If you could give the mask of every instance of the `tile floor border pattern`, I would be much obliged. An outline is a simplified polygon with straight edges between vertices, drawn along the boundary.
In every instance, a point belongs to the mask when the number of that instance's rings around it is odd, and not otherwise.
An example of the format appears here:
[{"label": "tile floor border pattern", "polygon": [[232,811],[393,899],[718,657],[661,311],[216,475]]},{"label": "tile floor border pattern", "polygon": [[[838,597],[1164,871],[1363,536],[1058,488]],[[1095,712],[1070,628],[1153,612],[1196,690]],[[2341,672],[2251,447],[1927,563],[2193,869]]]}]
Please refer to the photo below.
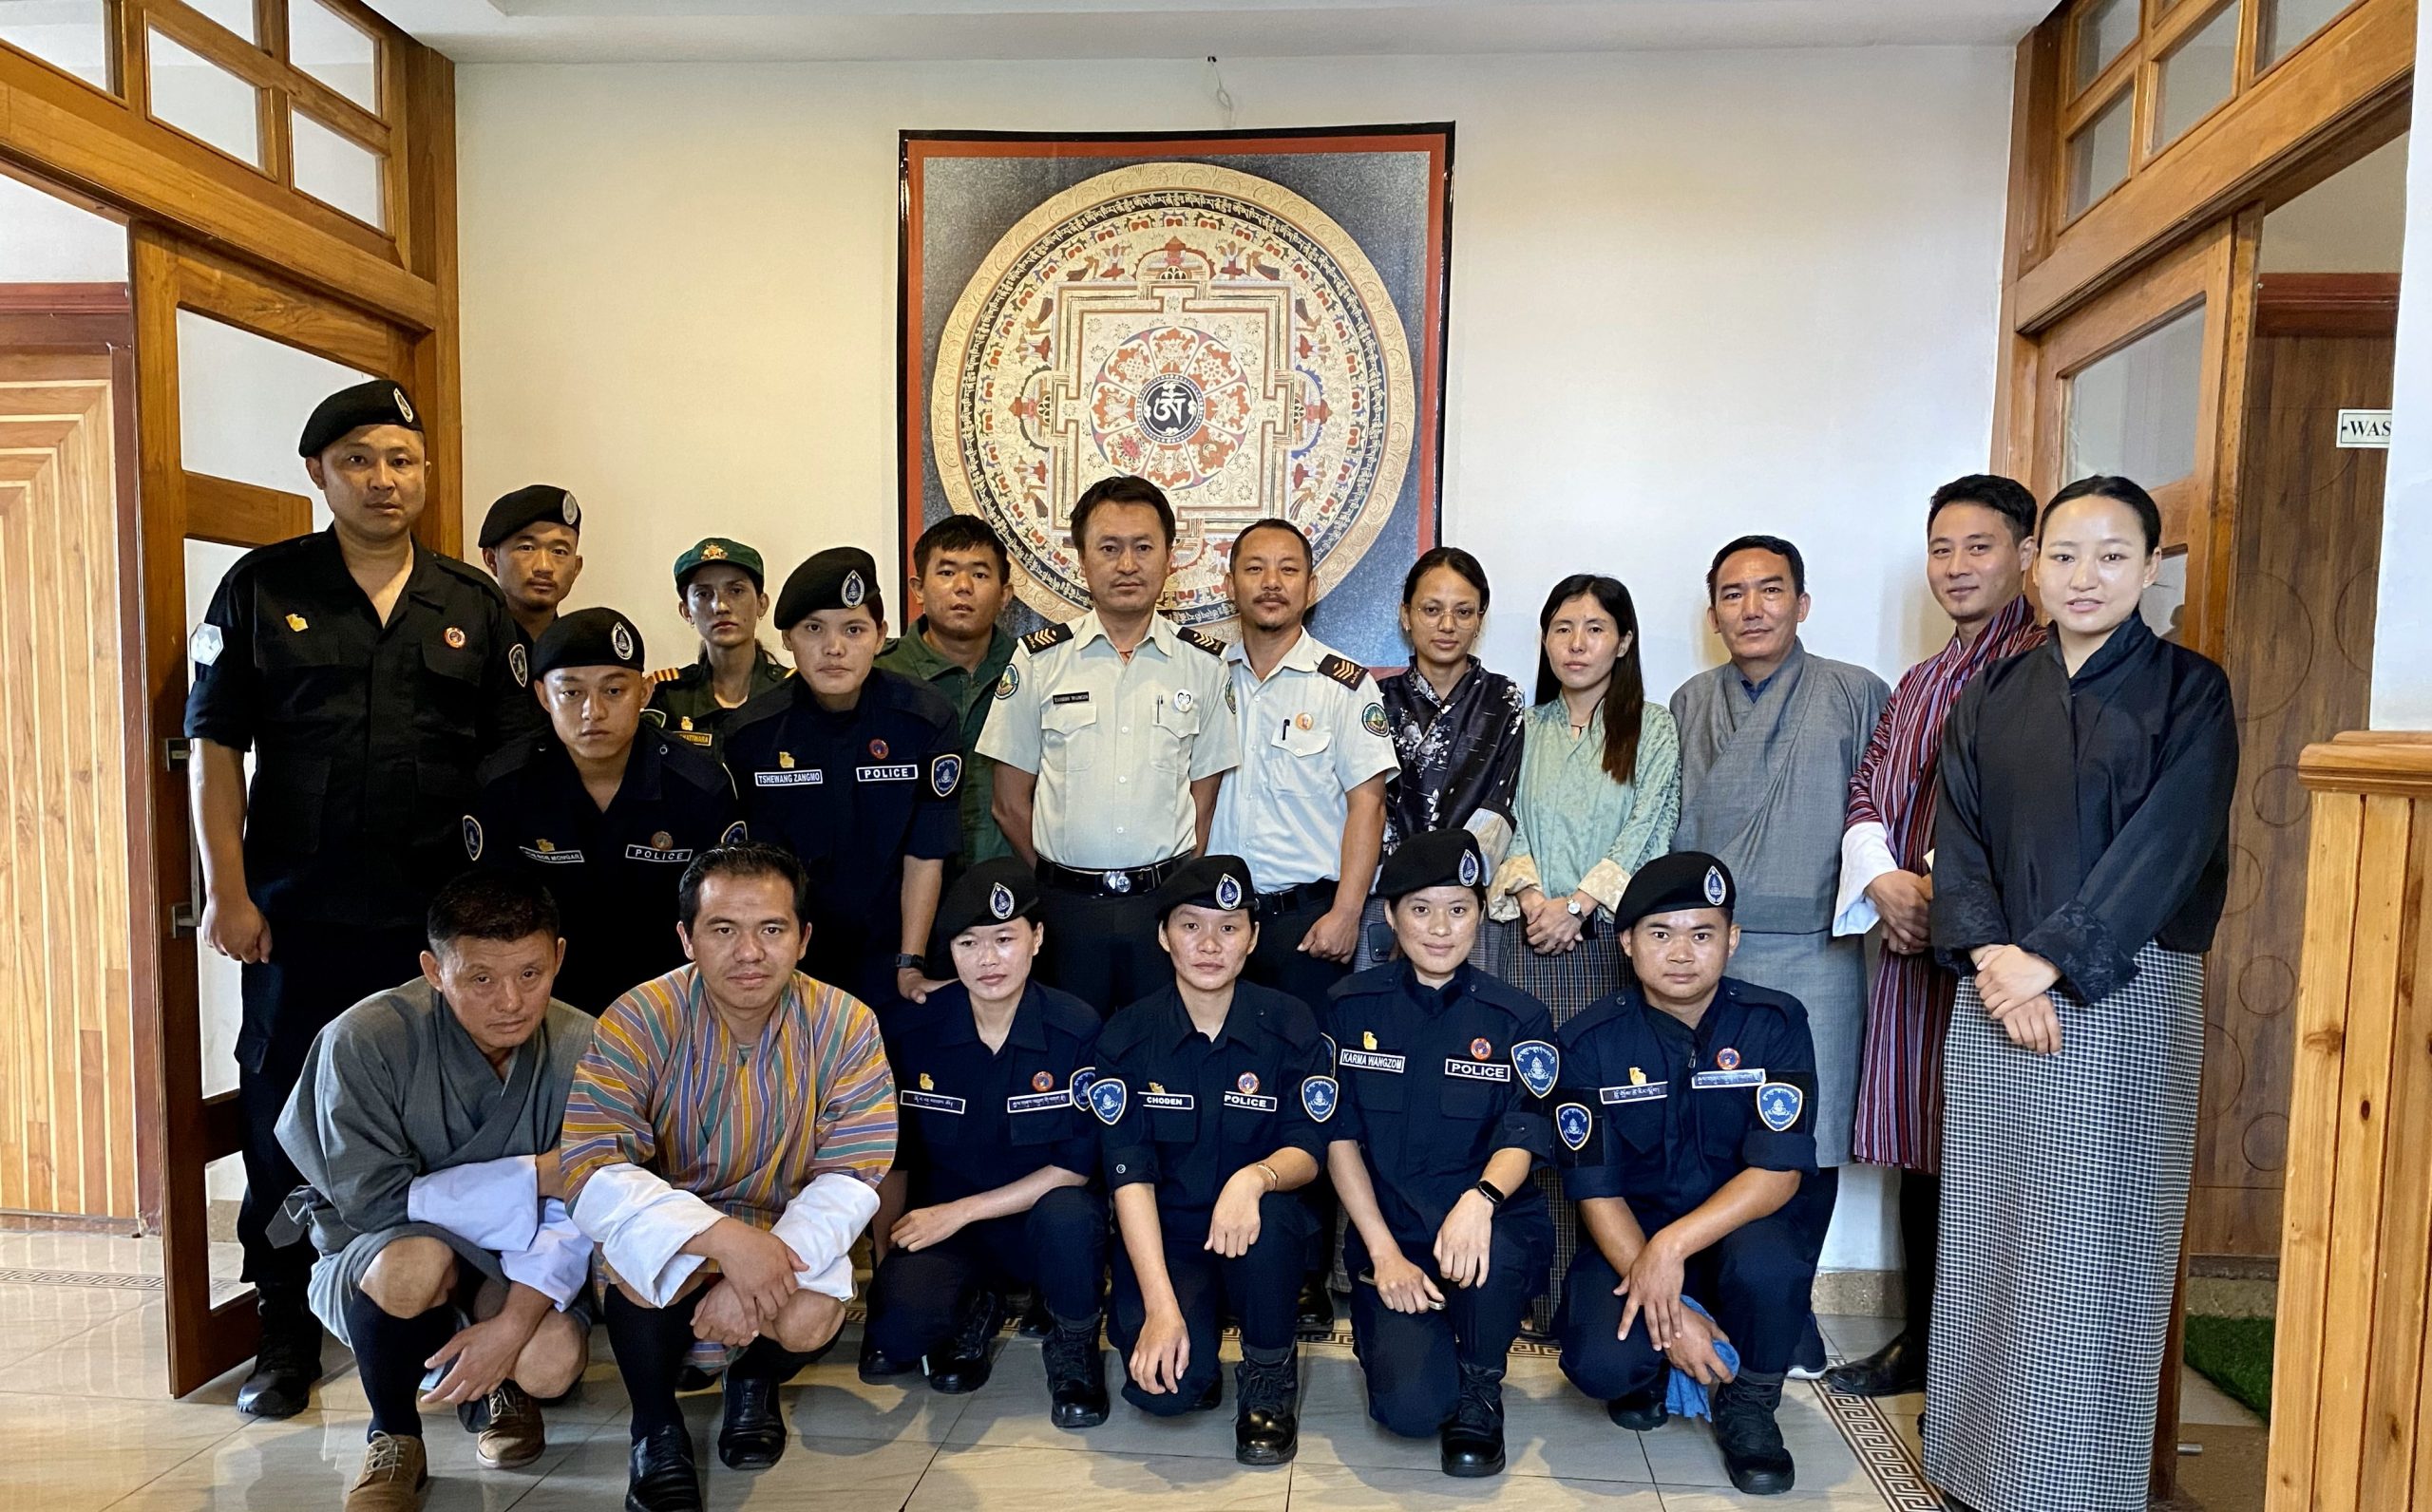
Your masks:
[{"label": "tile floor border pattern", "polygon": [[1874,1399],[1844,1394],[1818,1384],[1812,1388],[1829,1418],[1850,1446],[1857,1462],[1892,1512],[1946,1512],[1946,1503],[1926,1479],[1920,1464],[1911,1456],[1907,1443]]},{"label": "tile floor border pattern", "polygon": [[164,1290],[164,1279],[162,1276],[76,1271],[0,1268],[0,1283],[79,1288],[109,1288],[158,1291]]}]

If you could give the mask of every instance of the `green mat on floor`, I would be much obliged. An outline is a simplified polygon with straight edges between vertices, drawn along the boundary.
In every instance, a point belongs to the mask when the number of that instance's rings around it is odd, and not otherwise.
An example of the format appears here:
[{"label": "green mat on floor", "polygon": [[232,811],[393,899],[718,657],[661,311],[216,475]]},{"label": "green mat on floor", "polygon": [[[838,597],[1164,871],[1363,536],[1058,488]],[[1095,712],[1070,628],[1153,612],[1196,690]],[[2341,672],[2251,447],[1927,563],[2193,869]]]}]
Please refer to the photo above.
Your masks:
[{"label": "green mat on floor", "polygon": [[2212,1381],[2226,1393],[2268,1420],[2270,1403],[2274,1320],[2270,1317],[2235,1317],[2190,1314],[2185,1318],[2184,1355],[2187,1366]]}]

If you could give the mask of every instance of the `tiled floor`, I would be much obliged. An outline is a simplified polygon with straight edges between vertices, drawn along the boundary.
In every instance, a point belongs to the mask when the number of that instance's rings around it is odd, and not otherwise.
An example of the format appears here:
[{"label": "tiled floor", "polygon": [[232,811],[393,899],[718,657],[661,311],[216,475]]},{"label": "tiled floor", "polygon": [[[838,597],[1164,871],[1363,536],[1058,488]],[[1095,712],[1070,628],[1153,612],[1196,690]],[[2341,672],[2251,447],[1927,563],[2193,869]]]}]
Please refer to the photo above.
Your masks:
[{"label": "tiled floor", "polygon": [[[1509,1385],[1510,1473],[1491,1482],[1454,1482],[1436,1472],[1434,1442],[1394,1439],[1366,1419],[1355,1363],[1337,1346],[1307,1351],[1300,1458],[1287,1469],[1249,1470],[1231,1460],[1230,1409],[1176,1422],[1148,1419],[1118,1401],[1109,1424],[1084,1434],[1059,1432],[1046,1421],[1036,1343],[1008,1341],[989,1387],[965,1398],[859,1383],[849,1338],[787,1392],[795,1440],[777,1468],[749,1477],[714,1465],[715,1393],[689,1399],[713,1510],[816,1508],[821,1512],[1070,1512],[1144,1506],[1249,1512],[1369,1508],[1594,1508],[1604,1512],[1708,1512],[1759,1506],[1880,1512],[1882,1503],[1807,1385],[1790,1388],[1781,1421],[1799,1467],[1797,1491],[1760,1503],[1733,1493],[1706,1428],[1679,1422],[1645,1436],[1618,1431],[1542,1357],[1515,1358]],[[0,1506],[55,1512],[197,1512],[207,1507],[270,1512],[334,1507],[360,1457],[366,1407],[350,1364],[333,1345],[314,1409],[288,1423],[254,1423],[233,1410],[234,1379],[220,1380],[183,1403],[165,1400],[161,1293],[152,1289],[0,1282]],[[447,1417],[430,1416],[431,1512],[563,1512],[618,1505],[625,1471],[624,1399],[612,1362],[593,1365],[576,1401],[549,1411],[550,1450],[536,1465],[511,1473],[480,1470],[469,1439]],[[157,1250],[135,1240],[0,1233],[0,1270],[157,1274]],[[1832,1317],[1824,1326],[1836,1353],[1863,1352],[1886,1337],[1883,1320]],[[1897,1417],[1913,1433],[1913,1403]],[[2191,1397],[2191,1413],[2220,1408]]]}]

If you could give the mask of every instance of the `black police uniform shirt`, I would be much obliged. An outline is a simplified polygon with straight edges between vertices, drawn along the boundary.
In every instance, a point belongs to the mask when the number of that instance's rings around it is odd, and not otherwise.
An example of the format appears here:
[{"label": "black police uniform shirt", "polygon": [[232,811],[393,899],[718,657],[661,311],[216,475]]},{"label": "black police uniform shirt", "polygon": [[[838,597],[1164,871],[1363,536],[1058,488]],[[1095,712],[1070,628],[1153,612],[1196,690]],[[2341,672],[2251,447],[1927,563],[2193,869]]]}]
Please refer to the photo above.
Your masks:
[{"label": "black police uniform shirt", "polygon": [[[787,845],[804,861],[813,888],[811,970],[851,974],[822,977],[864,995],[892,979],[892,957],[901,948],[901,879],[904,858],[946,860],[956,855],[961,842],[957,794],[962,771],[955,712],[943,696],[921,682],[873,669],[853,709],[835,713],[820,707],[809,685],[799,676],[752,699],[726,724],[724,753],[755,839]],[[888,962],[883,978],[868,961]]]},{"label": "black police uniform shirt", "polygon": [[909,1201],[915,1208],[957,1200],[1005,1186],[1049,1164],[1092,1178],[1098,1166],[1098,1126],[1078,1097],[1091,1082],[1101,1020],[1087,1003],[1033,980],[1017,1004],[1002,1048],[992,1051],[978,1035],[967,989],[958,982],[931,992],[925,1003],[902,1003],[880,1013],[880,1027],[896,1081],[900,1120],[896,1167],[907,1171]]},{"label": "black police uniform shirt", "polygon": [[[1561,1060],[1548,1010],[1530,994],[1464,964],[1441,990],[1425,987],[1407,962],[1396,962],[1348,977],[1335,988],[1327,1024],[1340,1085],[1340,1107],[1325,1123],[1328,1139],[1360,1143],[1383,1218],[1405,1253],[1424,1256],[1456,1200],[1475,1186],[1495,1151],[1521,1147],[1545,1163],[1554,1158],[1548,1098],[1557,1085]],[[1533,1179],[1514,1191],[1496,1216],[1506,1219],[1543,1211],[1544,1200]]]},{"label": "black police uniform shirt", "polygon": [[723,768],[644,728],[630,749],[622,781],[605,811],[593,801],[568,753],[553,736],[533,741],[486,764],[480,799],[463,822],[464,854],[473,862],[521,870],[547,887],[558,904],[567,953],[553,995],[596,1015],[636,985],[679,968],[686,960],[676,931],[678,881],[694,856],[718,844],[739,842],[747,833],[729,775]]},{"label": "black police uniform shirt", "polygon": [[188,647],[197,667],[186,708],[185,734],[256,754],[243,842],[248,884],[254,901],[273,919],[376,927],[419,926],[432,893],[464,866],[460,828],[485,756],[544,729],[515,625],[494,583],[475,568],[414,544],[412,568],[385,626],[348,570],[333,528],[250,551],[226,573]]},{"label": "black police uniform shirt", "polygon": [[1225,1184],[1236,1172],[1288,1146],[1302,1150],[1322,1164],[1329,1129],[1311,1111],[1312,1105],[1335,1094],[1324,1036],[1305,1004],[1287,994],[1240,980],[1223,1028],[1212,1041],[1193,1022],[1177,990],[1170,986],[1115,1013],[1099,1035],[1097,1074],[1083,1096],[1102,1125],[1103,1170],[1110,1188],[1153,1182],[1168,1232],[1204,1226]]},{"label": "black police uniform shirt", "polygon": [[1552,1099],[1558,1155],[1570,1199],[1621,1198],[1648,1235],[1694,1210],[1743,1169],[1805,1173],[1815,1169],[1814,1049],[1804,1008],[1796,998],[1726,976],[1695,1030],[1646,1002],[1636,981],[1568,1021],[1557,1030],[1562,1055],[1558,1087]]}]

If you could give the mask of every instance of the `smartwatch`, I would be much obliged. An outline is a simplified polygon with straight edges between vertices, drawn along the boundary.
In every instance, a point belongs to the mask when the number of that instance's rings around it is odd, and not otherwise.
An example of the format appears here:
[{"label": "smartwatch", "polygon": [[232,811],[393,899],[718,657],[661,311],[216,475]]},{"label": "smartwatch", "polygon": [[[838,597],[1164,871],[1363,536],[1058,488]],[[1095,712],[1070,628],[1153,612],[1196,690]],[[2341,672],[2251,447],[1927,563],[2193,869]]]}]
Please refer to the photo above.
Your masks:
[{"label": "smartwatch", "polygon": [[894,966],[898,971],[910,970],[926,974],[926,962],[922,955],[902,952],[894,956]]},{"label": "smartwatch", "polygon": [[1475,1184],[1473,1189],[1488,1200],[1492,1207],[1498,1209],[1509,1200],[1509,1196],[1487,1180],[1481,1179]]}]

